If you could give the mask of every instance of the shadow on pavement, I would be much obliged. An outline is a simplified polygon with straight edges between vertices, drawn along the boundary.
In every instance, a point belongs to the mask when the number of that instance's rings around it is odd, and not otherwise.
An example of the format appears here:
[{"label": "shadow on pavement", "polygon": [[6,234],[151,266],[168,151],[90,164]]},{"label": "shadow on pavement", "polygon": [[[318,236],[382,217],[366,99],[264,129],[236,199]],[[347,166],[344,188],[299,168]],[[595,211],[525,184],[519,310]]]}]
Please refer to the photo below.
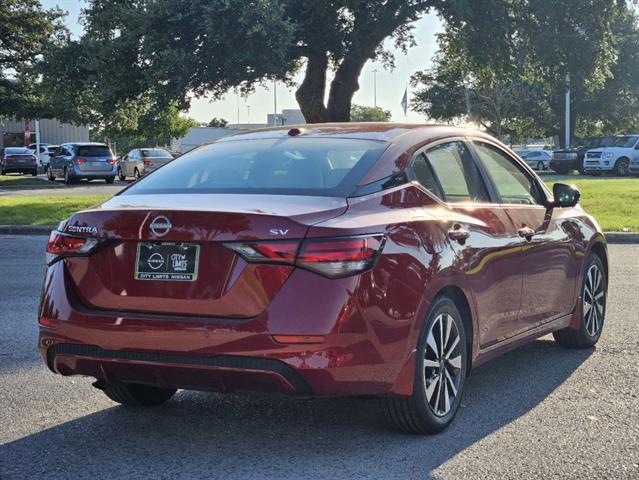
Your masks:
[{"label": "shadow on pavement", "polygon": [[396,433],[386,426],[376,401],[346,398],[303,400],[275,397],[223,395],[195,392],[181,392],[164,406],[146,409],[138,409],[115,406],[33,434],[0,447],[0,478],[27,478],[43,475],[79,478],[95,477],[184,478],[345,478],[365,477],[388,478],[427,478],[439,466],[473,444],[533,409],[558,387],[591,355],[592,351],[574,351],[561,349],[544,338],[492,361],[472,373],[468,381],[461,409],[451,428],[436,437],[422,437]]}]

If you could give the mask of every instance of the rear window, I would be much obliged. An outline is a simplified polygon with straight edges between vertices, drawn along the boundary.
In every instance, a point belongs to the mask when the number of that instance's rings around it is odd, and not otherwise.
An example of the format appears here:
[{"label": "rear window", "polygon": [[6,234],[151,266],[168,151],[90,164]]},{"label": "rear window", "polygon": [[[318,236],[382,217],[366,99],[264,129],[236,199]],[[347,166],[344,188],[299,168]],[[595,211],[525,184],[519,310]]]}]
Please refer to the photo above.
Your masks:
[{"label": "rear window", "polygon": [[94,145],[77,146],[77,156],[92,156],[101,157],[106,156],[111,157],[112,155],[110,148],[106,146]]},{"label": "rear window", "polygon": [[387,142],[365,140],[333,138],[287,137],[275,139],[257,139],[245,141],[224,141],[201,147],[182,156],[137,182],[122,194],[219,193],[288,194],[294,195],[349,196],[365,173],[387,147]]},{"label": "rear window", "polygon": [[5,154],[10,154],[14,155],[23,154],[28,154],[30,153],[29,149],[22,147],[20,148],[6,148],[5,150]]},{"label": "rear window", "polygon": [[148,150],[141,150],[142,156],[146,158],[152,157],[151,158],[161,157],[168,158],[172,158],[172,156],[168,151],[161,149],[150,149]]}]

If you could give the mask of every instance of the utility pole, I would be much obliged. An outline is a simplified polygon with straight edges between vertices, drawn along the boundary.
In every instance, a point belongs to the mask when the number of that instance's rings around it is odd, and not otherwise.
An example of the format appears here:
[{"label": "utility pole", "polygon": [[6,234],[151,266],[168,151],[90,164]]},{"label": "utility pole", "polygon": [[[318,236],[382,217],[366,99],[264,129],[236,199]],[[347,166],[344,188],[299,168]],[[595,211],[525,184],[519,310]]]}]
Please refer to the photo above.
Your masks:
[{"label": "utility pole", "polygon": [[274,105],[273,120],[273,125],[277,127],[277,100],[276,83],[276,79],[274,79],[273,82]]},{"label": "utility pole", "polygon": [[570,72],[566,76],[566,82],[565,105],[565,148],[568,149],[571,147],[571,136],[570,132],[571,126],[571,97],[570,76]]},{"label": "utility pole", "polygon": [[374,81],[374,106],[376,109],[377,105],[377,100],[376,89],[377,91],[376,84],[376,76],[378,71],[379,70],[375,69],[371,72],[373,73]]},{"label": "utility pole", "polygon": [[250,124],[250,110],[251,106],[250,105],[246,105],[247,111],[247,124]]},{"label": "utility pole", "polygon": [[40,150],[40,133],[39,120],[36,119],[35,122],[36,145],[36,163],[42,163],[41,155]]}]

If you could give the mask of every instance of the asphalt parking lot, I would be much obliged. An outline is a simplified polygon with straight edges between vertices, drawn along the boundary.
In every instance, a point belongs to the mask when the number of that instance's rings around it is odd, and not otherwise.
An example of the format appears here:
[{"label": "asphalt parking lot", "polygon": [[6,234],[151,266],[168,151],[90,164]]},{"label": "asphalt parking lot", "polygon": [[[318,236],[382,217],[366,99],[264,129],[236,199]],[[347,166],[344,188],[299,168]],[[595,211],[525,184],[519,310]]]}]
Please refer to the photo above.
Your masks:
[{"label": "asphalt parking lot", "polygon": [[37,330],[36,309],[44,265],[44,237],[0,236],[1,267],[0,284],[0,479],[53,478],[291,478],[530,479],[639,478],[639,245],[610,245],[611,278],[605,331],[596,349],[584,351],[563,350],[548,336],[480,367],[470,376],[461,409],[451,428],[438,436],[418,437],[389,431],[374,400],[350,399],[318,399],[305,401],[278,397],[252,397],[181,391],[164,406],[138,410],[117,406],[92,387],[88,378],[63,378],[47,371],[36,349]]}]

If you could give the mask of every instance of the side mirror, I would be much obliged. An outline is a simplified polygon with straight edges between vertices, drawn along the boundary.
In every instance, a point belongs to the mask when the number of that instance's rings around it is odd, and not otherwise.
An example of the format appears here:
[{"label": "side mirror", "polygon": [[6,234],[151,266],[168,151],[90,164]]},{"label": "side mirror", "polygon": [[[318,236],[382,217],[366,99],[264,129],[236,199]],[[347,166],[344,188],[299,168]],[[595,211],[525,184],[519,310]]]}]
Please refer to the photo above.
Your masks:
[{"label": "side mirror", "polygon": [[580,199],[581,194],[577,187],[573,185],[569,185],[561,183],[555,183],[553,186],[553,195],[554,199],[553,206],[560,207],[573,207],[577,205]]}]

